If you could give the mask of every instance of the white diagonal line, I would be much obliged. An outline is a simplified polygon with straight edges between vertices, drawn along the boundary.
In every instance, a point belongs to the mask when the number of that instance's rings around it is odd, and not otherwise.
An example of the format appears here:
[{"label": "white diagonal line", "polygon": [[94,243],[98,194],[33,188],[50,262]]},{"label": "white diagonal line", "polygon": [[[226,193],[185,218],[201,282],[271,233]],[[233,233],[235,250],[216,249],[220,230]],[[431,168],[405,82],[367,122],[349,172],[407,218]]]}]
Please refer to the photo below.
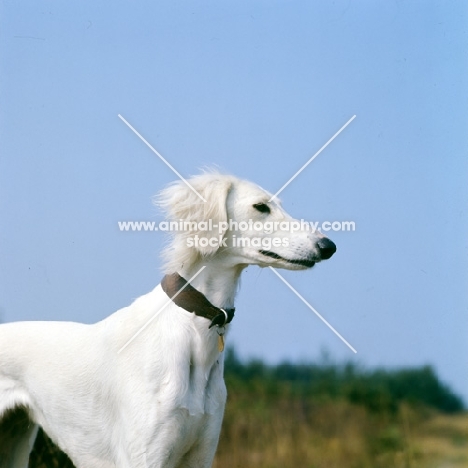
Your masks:
[{"label": "white diagonal line", "polygon": [[171,297],[137,332],[119,349],[117,354],[119,354],[140,335],[149,324],[156,318],[158,314],[170,304],[172,303],[174,298],[178,296],[201,272],[207,266],[203,266],[190,280]]},{"label": "white diagonal line", "polygon": [[356,118],[356,114],[353,117],[349,119],[347,123],[342,126],[340,130],[335,133],[312,157],[284,184],[270,199],[270,202],[281,192],[309,165],[336,137]]},{"label": "white diagonal line", "polygon": [[300,293],[293,288],[274,268],[270,266],[269,268],[297,295],[298,298],[302,300],[310,310],[312,310],[336,335],[355,353],[357,353],[356,349],[352,346],[349,343],[326,319],[322,317],[320,313],[305,300]]},{"label": "white diagonal line", "polygon": [[119,113],[118,116],[137,136],[157,155],[176,175],[204,202],[206,202],[206,199],[200,195],[188,181],[168,162],[145,138],[121,115]]}]

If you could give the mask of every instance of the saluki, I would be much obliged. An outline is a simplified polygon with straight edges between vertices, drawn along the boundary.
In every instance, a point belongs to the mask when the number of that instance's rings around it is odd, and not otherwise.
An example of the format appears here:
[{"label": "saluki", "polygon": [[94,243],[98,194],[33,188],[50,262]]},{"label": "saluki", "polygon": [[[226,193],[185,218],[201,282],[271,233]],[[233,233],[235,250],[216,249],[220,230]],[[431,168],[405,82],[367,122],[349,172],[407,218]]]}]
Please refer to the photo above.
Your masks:
[{"label": "saluki", "polygon": [[289,216],[271,194],[251,182],[218,173],[205,173],[169,186],[156,197],[156,203],[166,211],[169,225],[173,227],[171,243],[164,252],[166,276],[156,288],[100,322],[91,325],[66,322],[19,322],[0,325],[0,419],[0,468],[27,468],[30,451],[39,426],[70,458],[77,468],[207,468],[212,465],[219,437],[227,394],[223,376],[224,336],[234,315],[234,301],[242,269],[250,265],[298,270],[310,268],[316,263],[331,257],[336,249],[335,244],[319,232],[312,232]]}]

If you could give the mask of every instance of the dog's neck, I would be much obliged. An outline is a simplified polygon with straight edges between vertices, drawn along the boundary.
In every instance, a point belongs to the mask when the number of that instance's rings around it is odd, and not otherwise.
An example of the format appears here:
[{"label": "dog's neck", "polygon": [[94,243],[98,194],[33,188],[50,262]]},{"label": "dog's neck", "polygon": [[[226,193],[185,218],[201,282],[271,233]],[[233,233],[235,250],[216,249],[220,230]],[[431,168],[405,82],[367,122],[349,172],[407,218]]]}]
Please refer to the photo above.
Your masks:
[{"label": "dog's neck", "polygon": [[[227,266],[220,261],[213,260],[208,262],[202,261],[196,263],[188,268],[181,268],[178,272],[180,276],[189,281],[191,285],[201,293],[215,306],[221,308],[233,308],[235,296],[237,292],[241,273],[245,265],[239,265]],[[203,266],[206,267],[200,272]],[[192,280],[195,275],[197,276]]]}]

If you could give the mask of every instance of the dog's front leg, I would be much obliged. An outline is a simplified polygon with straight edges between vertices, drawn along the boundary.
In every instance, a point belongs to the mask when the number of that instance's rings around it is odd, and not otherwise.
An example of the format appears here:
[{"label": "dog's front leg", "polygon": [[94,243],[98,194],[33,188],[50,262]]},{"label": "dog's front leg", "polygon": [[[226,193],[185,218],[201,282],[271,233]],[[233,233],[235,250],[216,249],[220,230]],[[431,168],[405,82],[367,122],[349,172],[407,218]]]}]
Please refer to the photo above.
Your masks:
[{"label": "dog's front leg", "polygon": [[183,457],[179,464],[176,465],[176,468],[209,468],[212,466],[217,447],[223,418],[224,406],[219,413],[212,415],[205,415],[206,421],[204,430],[200,438]]},{"label": "dog's front leg", "polygon": [[223,362],[221,359],[212,369],[209,379],[206,391],[205,408],[205,413],[199,427],[201,428],[195,441],[191,447],[176,466],[176,468],[210,468],[213,463],[220,435],[226,401],[227,393],[223,377]]}]

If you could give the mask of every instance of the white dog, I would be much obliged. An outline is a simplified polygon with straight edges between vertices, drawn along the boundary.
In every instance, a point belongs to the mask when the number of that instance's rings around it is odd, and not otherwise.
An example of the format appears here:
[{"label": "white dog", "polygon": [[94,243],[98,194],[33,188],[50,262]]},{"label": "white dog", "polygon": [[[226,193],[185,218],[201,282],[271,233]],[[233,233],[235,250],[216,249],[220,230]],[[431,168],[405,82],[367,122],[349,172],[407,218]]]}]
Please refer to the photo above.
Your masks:
[{"label": "white dog", "polygon": [[285,228],[285,224],[294,221],[266,191],[251,183],[231,176],[209,173],[189,179],[190,184],[206,202],[183,182],[174,183],[160,194],[158,201],[174,224],[187,221],[186,230],[175,232],[171,246],[165,251],[166,275],[161,285],[104,320],[92,325],[62,322],[27,322],[0,325],[0,419],[0,467],[27,468],[29,454],[39,425],[71,459],[77,468],[209,468],[212,464],[219,436],[226,398],[223,370],[224,333],[233,317],[235,297],[241,272],[249,264],[297,270],[309,268],[319,261],[330,258],[337,249],[333,243],[318,232],[312,233],[304,229],[293,232]]}]

